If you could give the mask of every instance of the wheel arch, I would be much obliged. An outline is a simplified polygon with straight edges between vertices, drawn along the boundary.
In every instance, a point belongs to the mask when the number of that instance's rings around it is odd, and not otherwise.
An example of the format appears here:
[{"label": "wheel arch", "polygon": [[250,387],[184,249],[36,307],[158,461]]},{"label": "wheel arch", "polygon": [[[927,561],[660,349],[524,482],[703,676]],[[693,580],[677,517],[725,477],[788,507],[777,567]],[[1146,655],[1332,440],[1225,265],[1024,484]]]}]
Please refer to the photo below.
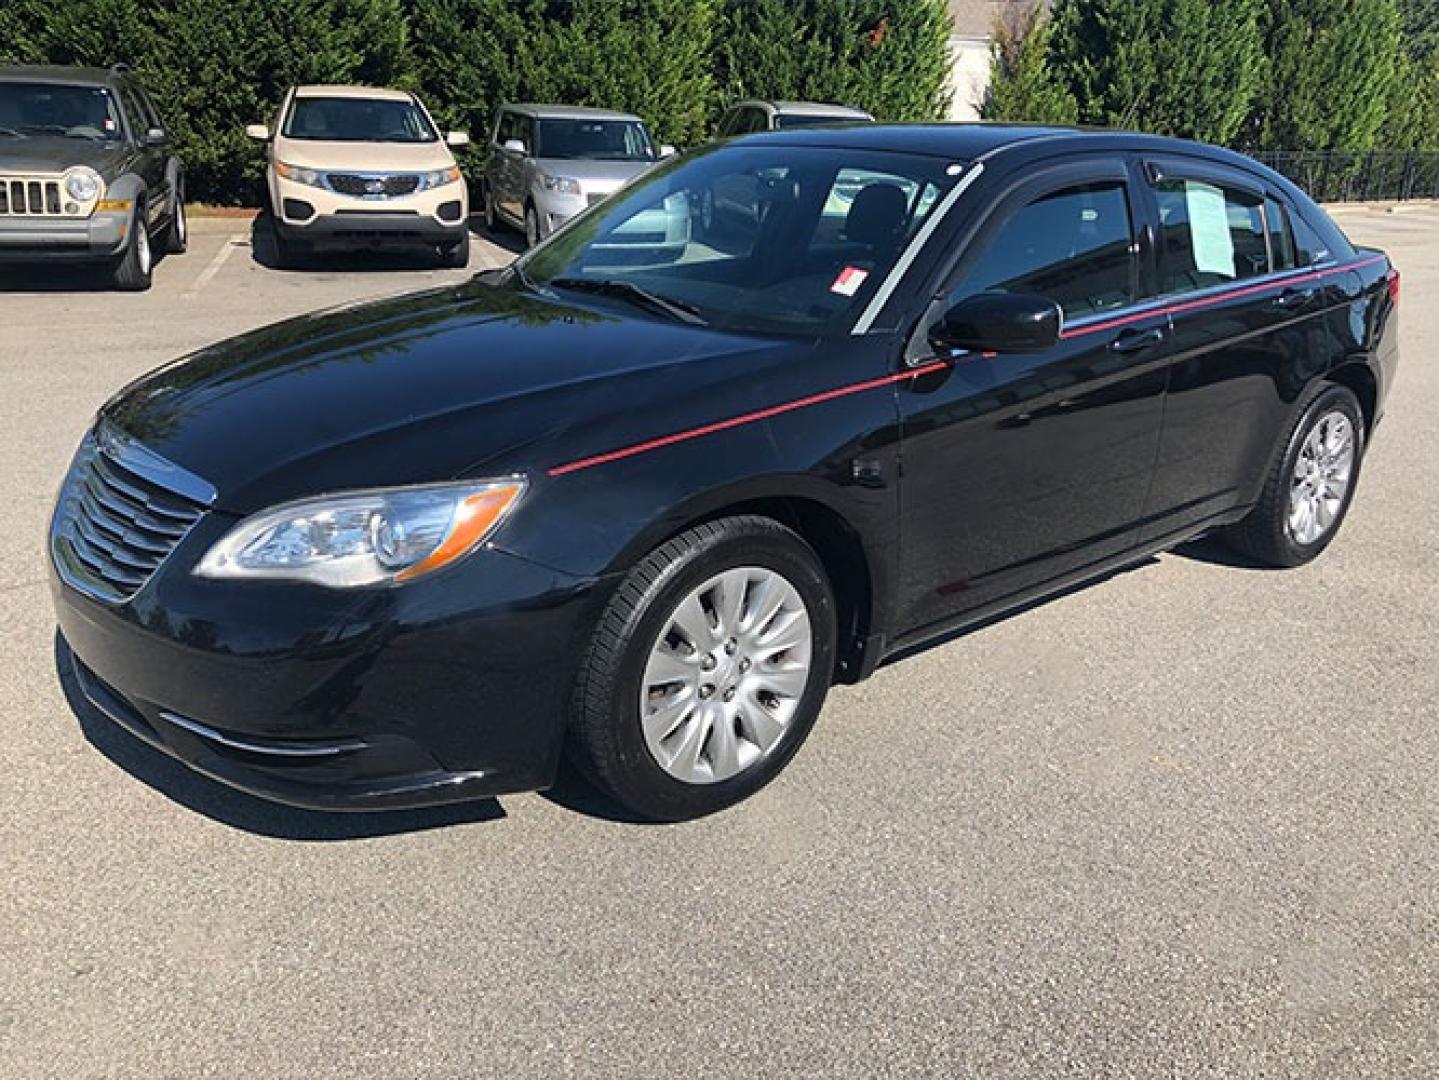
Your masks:
[{"label": "wheel arch", "polygon": [[1364,420],[1366,437],[1372,432],[1377,419],[1378,397],[1378,384],[1376,376],[1368,364],[1361,361],[1349,361],[1330,371],[1326,377],[1326,382],[1346,387],[1354,393],[1359,400]]}]

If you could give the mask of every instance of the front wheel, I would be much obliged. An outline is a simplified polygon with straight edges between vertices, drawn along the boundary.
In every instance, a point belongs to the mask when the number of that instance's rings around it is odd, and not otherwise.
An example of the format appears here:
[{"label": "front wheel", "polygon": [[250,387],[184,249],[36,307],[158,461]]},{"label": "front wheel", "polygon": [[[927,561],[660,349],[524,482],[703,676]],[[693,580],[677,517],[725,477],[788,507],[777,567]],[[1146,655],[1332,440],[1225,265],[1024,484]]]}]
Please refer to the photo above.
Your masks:
[{"label": "front wheel", "polygon": [[1351,503],[1363,457],[1365,428],[1361,405],[1351,390],[1335,384],[1316,396],[1292,428],[1282,454],[1273,464],[1258,502],[1248,515],[1223,535],[1229,544],[1240,552],[1269,565],[1289,568],[1307,563],[1322,553],[1336,535]]},{"label": "front wheel", "polygon": [[834,663],[836,624],[832,589],[818,557],[798,535],[771,519],[743,515],[697,526],[651,552],[625,579],[603,615],[581,667],[570,733],[570,753],[582,770],[629,809],[652,820],[678,821],[714,813],[754,794],[782,770],[809,734],[827,694]]},{"label": "front wheel", "polygon": [[460,239],[451,244],[440,246],[440,265],[445,268],[458,269],[463,269],[468,266],[470,253],[470,235],[467,229]]},{"label": "front wheel", "polygon": [[130,225],[130,241],[124,252],[115,263],[111,275],[114,286],[121,291],[144,291],[150,289],[152,282],[153,257],[144,204],[137,201]]},{"label": "front wheel", "polygon": [[535,247],[540,241],[540,225],[537,210],[532,206],[526,207],[524,222],[525,228],[524,232],[527,249]]}]

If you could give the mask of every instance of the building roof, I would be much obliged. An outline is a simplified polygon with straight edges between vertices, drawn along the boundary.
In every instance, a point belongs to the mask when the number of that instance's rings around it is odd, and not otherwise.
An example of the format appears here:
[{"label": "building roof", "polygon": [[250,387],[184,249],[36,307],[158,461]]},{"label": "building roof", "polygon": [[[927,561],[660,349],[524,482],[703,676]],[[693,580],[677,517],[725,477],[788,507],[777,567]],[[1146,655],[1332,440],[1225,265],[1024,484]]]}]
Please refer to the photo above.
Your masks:
[{"label": "building roof", "polygon": [[504,106],[507,110],[524,114],[539,119],[576,119],[637,121],[641,119],[632,114],[619,111],[583,106],[528,103],[511,103]]},{"label": "building roof", "polygon": [[407,92],[393,89],[362,86],[330,85],[306,85],[296,87],[296,97],[343,97],[359,99],[408,101],[412,100],[412,95]]}]

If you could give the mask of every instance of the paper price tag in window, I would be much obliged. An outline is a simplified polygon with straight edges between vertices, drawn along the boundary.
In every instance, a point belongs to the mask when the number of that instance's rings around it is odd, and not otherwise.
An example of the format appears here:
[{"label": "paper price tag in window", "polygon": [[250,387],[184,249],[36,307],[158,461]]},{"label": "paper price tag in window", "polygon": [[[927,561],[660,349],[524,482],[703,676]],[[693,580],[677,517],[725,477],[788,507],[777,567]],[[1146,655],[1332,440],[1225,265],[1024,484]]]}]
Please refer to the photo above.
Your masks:
[{"label": "paper price tag in window", "polygon": [[830,288],[831,292],[845,296],[852,296],[856,293],[868,276],[868,271],[846,265],[836,278]]}]

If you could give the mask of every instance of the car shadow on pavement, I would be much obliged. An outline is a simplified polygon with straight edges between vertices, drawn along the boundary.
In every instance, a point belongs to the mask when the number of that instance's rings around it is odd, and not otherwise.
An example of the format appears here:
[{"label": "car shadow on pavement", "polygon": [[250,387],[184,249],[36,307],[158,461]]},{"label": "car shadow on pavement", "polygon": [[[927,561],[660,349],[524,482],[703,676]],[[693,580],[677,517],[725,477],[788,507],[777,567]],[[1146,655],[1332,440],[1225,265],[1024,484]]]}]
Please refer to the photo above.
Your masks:
[{"label": "car shadow on pavement", "polygon": [[[33,294],[66,293],[100,293],[117,291],[108,268],[84,263],[53,264],[0,268],[0,293]],[[156,267],[161,262],[157,257]]]},{"label": "car shadow on pavement", "polygon": [[1280,568],[1261,563],[1248,557],[1225,544],[1218,536],[1207,535],[1172,549],[1172,554],[1185,559],[1235,569],[1262,571],[1272,571]]},{"label": "car shadow on pavement", "polygon": [[131,735],[92,705],[77,683],[58,630],[55,636],[54,658],[57,680],[86,740],[118,768],[184,807],[233,828],[273,838],[303,841],[335,841],[386,836],[503,819],[506,812],[497,800],[480,800],[421,809],[351,812],[328,812],[305,810],[263,800],[228,787],[195,772]]}]

